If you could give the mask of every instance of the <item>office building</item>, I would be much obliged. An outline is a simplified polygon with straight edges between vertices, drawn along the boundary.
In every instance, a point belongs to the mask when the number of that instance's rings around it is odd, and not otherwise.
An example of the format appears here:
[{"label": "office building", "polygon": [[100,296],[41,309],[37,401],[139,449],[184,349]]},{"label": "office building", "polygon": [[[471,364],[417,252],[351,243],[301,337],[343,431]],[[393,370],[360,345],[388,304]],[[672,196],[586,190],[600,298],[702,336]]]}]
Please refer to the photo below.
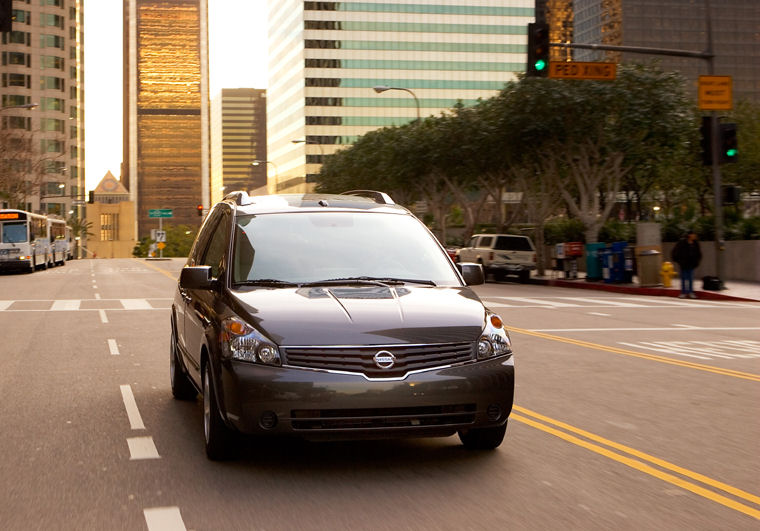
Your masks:
[{"label": "office building", "polygon": [[124,148],[122,168],[122,180],[137,207],[136,219],[139,237],[150,233],[150,229],[158,227],[158,220],[149,216],[149,210],[172,209],[172,218],[163,221],[175,224],[197,225],[201,219],[197,214],[198,204],[207,210],[210,204],[209,183],[209,154],[208,31],[207,0],[124,0]]},{"label": "office building", "polygon": [[266,90],[251,88],[224,88],[211,99],[211,204],[217,202],[227,193],[237,190],[252,191],[266,186],[267,172],[266,131]]},{"label": "office building", "polygon": [[84,199],[84,104],[83,0],[17,0],[10,3],[11,15],[10,31],[3,32],[0,71],[1,84],[0,135],[0,205],[22,208],[29,211],[83,217]]},{"label": "office building", "polygon": [[[526,29],[534,14],[534,0],[517,0],[499,3],[483,0],[394,1],[331,2],[290,0],[269,0],[269,80],[267,102],[268,181],[270,192],[310,190],[323,157],[354,142],[360,135],[380,127],[406,124],[419,116],[437,115],[460,101],[467,106],[494,95],[517,73],[525,71]],[[379,94],[372,89],[380,86],[394,87]]]},{"label": "office building", "polygon": [[[574,34],[576,43],[597,43],[697,51],[705,51],[708,45],[706,0],[574,0]],[[760,57],[760,3],[745,0],[712,1],[710,14],[715,58],[715,74],[732,76],[734,99],[760,100],[760,71],[757,67]],[[638,62],[657,60],[664,70],[678,71],[688,80],[691,91],[696,94],[698,75],[708,75],[708,62],[701,59],[582,50],[574,50],[575,60],[589,61]]]},{"label": "office building", "polygon": [[96,258],[130,258],[137,242],[135,231],[135,211],[134,204],[130,199],[130,194],[119,180],[117,180],[109,170],[91,194],[92,202],[88,204],[86,212],[91,234],[87,237],[87,257]]}]

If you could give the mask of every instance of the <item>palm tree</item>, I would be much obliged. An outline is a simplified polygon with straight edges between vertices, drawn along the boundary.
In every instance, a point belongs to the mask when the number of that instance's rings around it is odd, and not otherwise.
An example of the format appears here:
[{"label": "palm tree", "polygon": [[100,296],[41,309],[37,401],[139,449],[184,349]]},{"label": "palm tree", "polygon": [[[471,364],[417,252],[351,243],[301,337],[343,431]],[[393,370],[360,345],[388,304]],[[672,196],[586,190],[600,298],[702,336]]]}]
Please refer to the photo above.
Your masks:
[{"label": "palm tree", "polygon": [[93,223],[77,217],[71,216],[66,223],[71,227],[73,235],[75,239],[75,245],[74,256],[79,258],[79,242],[87,240],[87,236],[94,236],[90,231],[92,227]]}]

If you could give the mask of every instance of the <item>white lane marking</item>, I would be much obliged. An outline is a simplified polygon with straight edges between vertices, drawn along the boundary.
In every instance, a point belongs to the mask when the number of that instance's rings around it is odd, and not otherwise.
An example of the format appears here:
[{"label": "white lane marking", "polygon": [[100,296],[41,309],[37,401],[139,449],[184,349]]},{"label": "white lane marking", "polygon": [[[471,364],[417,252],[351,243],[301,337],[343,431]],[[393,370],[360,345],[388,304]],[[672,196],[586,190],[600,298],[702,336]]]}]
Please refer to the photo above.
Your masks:
[{"label": "white lane marking", "polygon": [[690,329],[697,329],[700,327],[692,326],[694,325],[682,324],[672,324],[672,326],[676,327],[680,327]]},{"label": "white lane marking", "polygon": [[749,331],[760,330],[760,327],[706,327],[692,328],[670,327],[631,327],[629,328],[577,328],[555,329],[529,329],[529,331],[538,332],[599,332],[622,331],[694,331],[695,329],[701,331]]},{"label": "white lane marking", "polygon": [[523,302],[540,305],[542,307],[562,308],[563,307],[577,307],[580,305],[569,303],[557,302],[544,299],[531,298],[513,297],[497,297],[501,300]]},{"label": "white lane marking", "polygon": [[79,310],[81,300],[55,300],[52,305],[50,309],[52,311],[64,311]]},{"label": "white lane marking", "polygon": [[96,285],[91,286],[94,288],[92,289],[98,289],[98,286]]},{"label": "white lane marking", "polygon": [[6,309],[12,305],[15,301],[1,300],[0,301],[0,311],[6,310]]},{"label": "white lane marking", "polygon": [[595,312],[588,312],[588,315],[600,316],[605,317],[609,317],[610,315],[610,314]]},{"label": "white lane marking", "polygon": [[149,531],[187,531],[182,519],[179,508],[175,506],[173,507],[163,507],[149,508],[144,510],[144,515]]},{"label": "white lane marking", "polygon": [[120,299],[120,301],[125,310],[136,310],[153,309],[146,299]]},{"label": "white lane marking", "polygon": [[99,310],[98,310],[100,318],[102,323],[105,324],[109,322],[107,316],[105,312],[105,310],[101,309]]},{"label": "white lane marking", "polygon": [[669,341],[634,343],[625,343],[627,345],[645,349],[691,357],[701,357],[708,356],[704,359],[720,358],[725,359],[747,359],[760,358],[760,341],[744,341],[721,340],[717,341]]},{"label": "white lane marking", "polygon": [[592,303],[596,305],[606,306],[625,307],[645,307],[641,304],[636,304],[629,302],[619,302],[611,298],[598,298],[568,297],[568,299],[581,302]]},{"label": "white lane marking", "polygon": [[634,343],[620,342],[619,344],[631,347],[633,348],[651,350],[657,352],[687,357],[707,360],[712,359],[709,357],[690,354],[662,346],[657,343]]},{"label": "white lane marking", "polygon": [[100,300],[101,299],[101,295],[99,293],[95,293],[95,298],[96,300]]},{"label": "white lane marking", "polygon": [[120,352],[117,343],[115,339],[108,339],[108,344],[109,350],[111,355],[120,355]]},{"label": "white lane marking", "polygon": [[123,400],[130,423],[130,426],[132,430],[145,429],[145,427],[140,414],[130,385],[121,385],[120,388]]},{"label": "white lane marking", "polygon": [[155,459],[159,459],[160,457],[154,442],[151,436],[145,436],[141,437],[126,438],[130,452],[130,460]]}]

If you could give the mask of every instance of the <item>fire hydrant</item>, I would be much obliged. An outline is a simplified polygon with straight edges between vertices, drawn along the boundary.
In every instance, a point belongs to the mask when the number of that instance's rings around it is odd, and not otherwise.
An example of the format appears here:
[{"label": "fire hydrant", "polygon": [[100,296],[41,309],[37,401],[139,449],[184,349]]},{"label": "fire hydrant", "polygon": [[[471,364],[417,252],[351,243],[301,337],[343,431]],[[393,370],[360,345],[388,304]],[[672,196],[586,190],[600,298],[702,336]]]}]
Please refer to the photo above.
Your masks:
[{"label": "fire hydrant", "polygon": [[671,287],[671,280],[676,274],[674,270],[673,263],[666,261],[662,263],[661,271],[662,283],[664,287],[668,288]]}]

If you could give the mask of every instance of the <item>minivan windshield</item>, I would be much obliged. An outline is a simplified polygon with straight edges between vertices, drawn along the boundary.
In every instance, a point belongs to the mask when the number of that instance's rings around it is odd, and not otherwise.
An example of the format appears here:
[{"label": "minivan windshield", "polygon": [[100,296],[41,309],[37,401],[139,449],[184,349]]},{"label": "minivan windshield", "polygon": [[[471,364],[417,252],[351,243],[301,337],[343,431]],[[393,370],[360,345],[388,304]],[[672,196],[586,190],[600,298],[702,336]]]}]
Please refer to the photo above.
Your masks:
[{"label": "minivan windshield", "polygon": [[233,283],[264,281],[273,286],[278,281],[297,284],[340,279],[403,279],[442,286],[461,286],[460,282],[450,261],[426,228],[414,217],[404,214],[364,212],[332,212],[282,213],[238,216],[236,222],[233,263]]}]

